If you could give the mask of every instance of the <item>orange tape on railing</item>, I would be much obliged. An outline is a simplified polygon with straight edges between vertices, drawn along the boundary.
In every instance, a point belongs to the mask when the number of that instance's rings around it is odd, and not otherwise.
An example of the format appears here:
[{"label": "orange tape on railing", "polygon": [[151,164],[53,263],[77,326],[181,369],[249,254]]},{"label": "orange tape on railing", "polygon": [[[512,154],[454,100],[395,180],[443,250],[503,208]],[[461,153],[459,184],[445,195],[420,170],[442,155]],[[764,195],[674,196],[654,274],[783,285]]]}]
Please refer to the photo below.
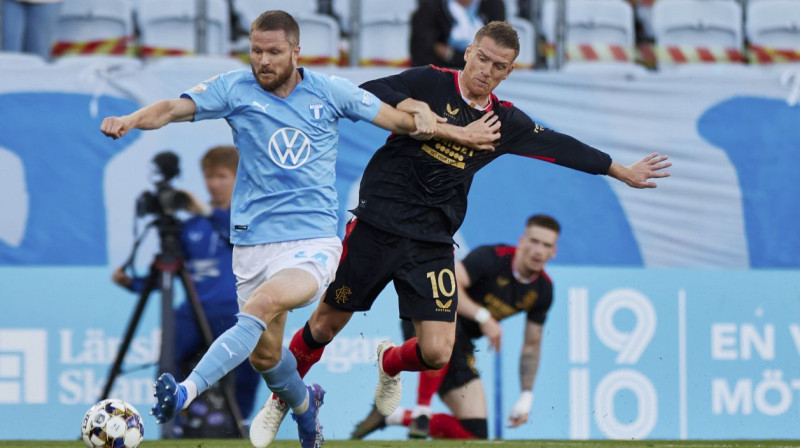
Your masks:
[{"label": "orange tape on railing", "polygon": [[377,66],[400,67],[410,67],[410,59],[391,59],[393,60],[374,58],[369,59],[359,59],[359,65],[364,66]]},{"label": "orange tape on railing", "polygon": [[56,42],[51,49],[51,56],[56,57],[71,55],[86,55],[90,54],[97,55],[135,55],[135,49],[128,44],[132,39],[130,36],[110,39],[81,42],[64,41]]},{"label": "orange tape on railing", "polygon": [[750,63],[757,64],[770,64],[775,63],[798,62],[800,61],[800,49],[771,48],[755,45],[751,45],[750,48],[749,59]]},{"label": "orange tape on railing", "polygon": [[[566,47],[566,60],[571,61],[610,61],[621,62],[636,61],[648,66],[655,66],[657,62],[664,64],[704,63],[723,62],[745,62],[745,58],[742,52],[734,48],[682,46],[656,46],[645,44],[634,48],[617,45],[575,44]],[[555,57],[555,45],[551,43],[544,43],[542,49],[549,59]]]}]

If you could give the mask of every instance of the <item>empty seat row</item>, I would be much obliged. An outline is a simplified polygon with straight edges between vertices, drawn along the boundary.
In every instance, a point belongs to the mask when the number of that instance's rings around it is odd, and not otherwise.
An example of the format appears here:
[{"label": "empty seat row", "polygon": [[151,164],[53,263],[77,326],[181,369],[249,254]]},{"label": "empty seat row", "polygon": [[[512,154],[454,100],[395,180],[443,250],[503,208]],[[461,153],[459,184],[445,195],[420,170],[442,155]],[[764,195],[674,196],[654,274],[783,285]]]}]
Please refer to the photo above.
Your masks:
[{"label": "empty seat row", "polygon": [[[85,54],[104,55],[134,55],[148,57],[191,54],[201,48],[196,31],[197,18],[201,16],[195,0],[172,0],[165,2],[158,0],[70,0],[64,4],[56,33],[57,41],[53,49],[53,56]],[[410,16],[416,5],[414,1],[388,2],[381,0],[362,0],[357,59],[361,65],[405,66],[409,64]],[[297,19],[301,29],[301,64],[336,65],[340,56],[340,24],[331,16],[315,13],[317,0],[295,0],[288,4],[283,0],[232,0],[232,5],[240,23],[249,24],[265,10],[281,8],[292,14]],[[247,56],[249,49],[248,40],[230,43],[230,14],[227,0],[206,0],[205,53],[212,55],[227,55],[233,52]],[[522,67],[532,66],[535,59],[535,32],[531,23],[521,18],[514,18],[510,21],[520,34],[521,51],[518,61]],[[134,22],[139,31],[138,41],[134,42]],[[387,7],[388,3],[400,3],[403,7]]]},{"label": "empty seat row", "polygon": [[[657,0],[652,7],[651,25],[655,41],[654,48],[636,48],[633,11],[629,3],[618,0],[567,0],[566,5],[566,21],[564,35],[568,59],[584,61],[588,60],[630,62],[639,57],[654,57],[660,65],[679,64],[689,62],[744,62],[746,53],[745,42],[749,42],[750,62],[762,63],[800,60],[800,0],[750,0],[745,8],[736,0]],[[557,5],[556,0],[545,0],[542,10],[543,33],[552,57],[552,43],[556,41]]]}]

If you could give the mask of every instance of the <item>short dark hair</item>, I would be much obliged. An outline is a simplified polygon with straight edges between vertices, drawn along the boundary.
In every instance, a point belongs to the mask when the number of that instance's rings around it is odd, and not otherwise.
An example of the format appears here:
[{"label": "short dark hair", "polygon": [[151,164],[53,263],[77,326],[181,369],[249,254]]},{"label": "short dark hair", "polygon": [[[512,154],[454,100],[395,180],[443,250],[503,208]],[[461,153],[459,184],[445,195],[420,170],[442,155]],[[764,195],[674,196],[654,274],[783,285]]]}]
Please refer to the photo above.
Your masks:
[{"label": "short dark hair", "polygon": [[492,21],[479,29],[475,34],[474,41],[477,44],[480,39],[484,37],[489,37],[500,47],[512,49],[515,53],[515,59],[519,55],[520,49],[518,33],[516,31],[511,25],[503,21]]},{"label": "short dark hair", "polygon": [[542,214],[537,214],[528,218],[526,224],[526,228],[532,226],[536,226],[545,228],[550,229],[554,231],[560,235],[561,227],[558,221],[554,218],[548,215]]},{"label": "short dark hair", "polygon": [[231,169],[236,174],[239,161],[239,155],[237,149],[233,146],[216,146],[207,151],[201,160],[201,167],[204,172],[209,169],[220,166]]},{"label": "short dark hair", "polygon": [[252,22],[250,30],[251,35],[255,31],[284,31],[287,41],[293,46],[299,45],[300,32],[298,23],[290,14],[280,10],[270,10],[263,13]]}]

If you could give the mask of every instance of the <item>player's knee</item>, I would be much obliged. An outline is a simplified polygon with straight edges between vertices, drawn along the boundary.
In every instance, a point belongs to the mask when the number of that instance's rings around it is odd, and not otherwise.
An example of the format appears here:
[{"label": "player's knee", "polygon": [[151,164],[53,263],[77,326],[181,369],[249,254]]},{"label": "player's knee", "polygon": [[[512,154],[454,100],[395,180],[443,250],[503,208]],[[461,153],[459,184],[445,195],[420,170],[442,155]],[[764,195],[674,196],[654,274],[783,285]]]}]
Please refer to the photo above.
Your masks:
[{"label": "player's knee", "polygon": [[349,320],[353,313],[337,312],[326,312],[322,311],[324,307],[319,307],[312,315],[308,322],[312,337],[317,343],[326,343],[330,341],[342,330]]},{"label": "player's knee", "polygon": [[420,346],[420,354],[422,355],[423,361],[427,366],[433,369],[441,369],[449,362],[452,352],[452,346],[440,345],[433,346]]},{"label": "player's knee", "polygon": [[280,362],[281,352],[274,353],[266,348],[257,346],[249,356],[249,360],[256,371],[262,372],[270,369],[274,367]]},{"label": "player's knee", "polygon": [[247,301],[242,308],[243,312],[259,317],[263,321],[268,324],[283,308],[283,305],[278,297],[274,294],[265,290],[256,290]]}]

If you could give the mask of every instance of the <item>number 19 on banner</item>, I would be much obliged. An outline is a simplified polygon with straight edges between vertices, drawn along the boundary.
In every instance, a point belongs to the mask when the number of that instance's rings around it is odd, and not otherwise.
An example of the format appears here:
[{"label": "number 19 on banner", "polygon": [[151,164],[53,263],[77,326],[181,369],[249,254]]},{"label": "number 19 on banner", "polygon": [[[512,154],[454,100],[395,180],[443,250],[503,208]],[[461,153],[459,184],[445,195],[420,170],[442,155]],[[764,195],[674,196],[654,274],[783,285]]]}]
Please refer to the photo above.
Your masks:
[{"label": "number 19 on banner", "polygon": [[[570,426],[570,437],[574,439],[589,439],[591,435],[591,418],[606,437],[613,439],[638,439],[646,437],[654,428],[658,419],[658,395],[651,381],[641,372],[626,366],[635,366],[653,338],[657,324],[657,316],[650,300],[638,291],[631,289],[616,289],[607,293],[598,301],[593,310],[589,308],[588,292],[587,288],[571,288],[568,293],[569,299],[569,357],[571,365],[569,377]],[[605,374],[591,392],[589,361],[590,357],[590,329],[602,344],[615,353],[614,365],[618,367]],[[618,420],[615,404],[617,393],[625,390],[634,396],[637,403],[635,417],[623,421]],[[620,311],[632,314],[635,320],[632,328],[620,329],[615,322],[615,315]],[[590,317],[593,323],[590,328],[589,321]]]}]

